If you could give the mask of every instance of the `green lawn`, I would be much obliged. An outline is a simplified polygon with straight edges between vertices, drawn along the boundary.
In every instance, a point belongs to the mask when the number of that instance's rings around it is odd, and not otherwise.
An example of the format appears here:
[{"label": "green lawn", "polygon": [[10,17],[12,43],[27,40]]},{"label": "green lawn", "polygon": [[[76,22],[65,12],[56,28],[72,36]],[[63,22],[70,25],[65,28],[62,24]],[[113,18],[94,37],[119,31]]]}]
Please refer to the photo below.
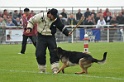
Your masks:
[{"label": "green lawn", "polygon": [[[49,53],[47,50],[47,73],[45,74],[39,74],[38,72],[37,63],[35,57],[35,49],[33,45],[28,43],[26,53],[25,55],[20,55],[16,54],[20,51],[21,46],[20,44],[16,45],[0,45],[0,82],[124,82],[124,43],[115,42],[111,43],[104,43],[98,42],[100,43],[89,43],[89,50],[94,58],[101,59],[104,52],[106,51],[108,52],[106,64],[101,65],[94,63],[90,69],[89,67],[89,74],[76,75],[73,73],[78,72],[81,70],[78,65],[76,66],[70,67],[65,69],[65,74],[60,73],[55,75],[56,74],[52,74],[52,72],[50,68],[49,59]],[[83,51],[83,42],[81,43],[58,43],[58,47],[59,46],[67,50],[82,51]],[[60,64],[61,66],[61,63]]]}]

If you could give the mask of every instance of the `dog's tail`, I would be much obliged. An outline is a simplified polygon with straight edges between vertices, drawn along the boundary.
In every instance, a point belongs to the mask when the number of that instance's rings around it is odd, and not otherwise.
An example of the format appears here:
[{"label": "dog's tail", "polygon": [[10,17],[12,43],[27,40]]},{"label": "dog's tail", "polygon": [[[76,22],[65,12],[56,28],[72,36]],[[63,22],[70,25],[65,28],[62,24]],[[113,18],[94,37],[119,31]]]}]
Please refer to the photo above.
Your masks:
[{"label": "dog's tail", "polygon": [[107,53],[108,52],[104,52],[103,57],[104,58],[100,60],[96,59],[93,59],[93,63],[94,62],[101,64],[105,62],[106,61]]}]

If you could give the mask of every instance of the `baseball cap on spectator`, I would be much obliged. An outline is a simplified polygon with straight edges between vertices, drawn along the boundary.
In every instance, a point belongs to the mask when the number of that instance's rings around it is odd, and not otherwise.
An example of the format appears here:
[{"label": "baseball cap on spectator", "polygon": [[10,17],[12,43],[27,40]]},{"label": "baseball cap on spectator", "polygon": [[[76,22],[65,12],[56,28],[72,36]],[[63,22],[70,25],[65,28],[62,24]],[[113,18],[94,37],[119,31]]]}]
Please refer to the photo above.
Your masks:
[{"label": "baseball cap on spectator", "polygon": [[24,11],[25,12],[29,12],[30,11],[29,8],[25,8]]},{"label": "baseball cap on spectator", "polygon": [[58,10],[53,8],[48,12],[50,13],[55,17],[57,17],[58,13]]}]

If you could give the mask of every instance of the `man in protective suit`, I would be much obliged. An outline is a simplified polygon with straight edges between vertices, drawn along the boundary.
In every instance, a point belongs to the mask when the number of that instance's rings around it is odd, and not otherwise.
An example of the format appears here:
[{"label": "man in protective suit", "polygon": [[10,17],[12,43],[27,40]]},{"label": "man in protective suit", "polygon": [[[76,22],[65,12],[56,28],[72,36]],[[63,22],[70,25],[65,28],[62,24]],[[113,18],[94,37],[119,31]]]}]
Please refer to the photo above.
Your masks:
[{"label": "man in protective suit", "polygon": [[60,20],[60,19],[57,14],[58,12],[58,10],[53,8],[54,9],[49,10],[46,14],[46,12],[42,12],[38,14],[34,15],[36,16],[31,17],[28,23],[27,28],[27,32],[31,32],[32,29],[34,25],[35,24],[37,23],[38,38],[37,42],[38,40],[36,47],[36,58],[38,65],[39,71],[40,69],[40,73],[44,73],[46,70],[46,50],[48,47],[50,54],[50,58],[51,68],[53,72],[53,73],[57,73],[57,72],[59,68],[59,57],[58,59],[57,54],[55,50],[56,48],[57,50],[57,46],[55,37],[56,29],[58,28],[61,32],[67,36],[71,35],[71,31],[70,33],[65,27],[64,29],[64,26]]}]

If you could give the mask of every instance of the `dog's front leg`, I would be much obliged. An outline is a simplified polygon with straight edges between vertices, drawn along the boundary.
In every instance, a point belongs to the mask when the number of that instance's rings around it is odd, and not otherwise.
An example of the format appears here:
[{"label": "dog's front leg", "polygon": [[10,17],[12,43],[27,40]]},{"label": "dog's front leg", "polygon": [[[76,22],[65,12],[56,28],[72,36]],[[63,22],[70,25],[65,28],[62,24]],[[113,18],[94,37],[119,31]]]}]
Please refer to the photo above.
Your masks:
[{"label": "dog's front leg", "polygon": [[58,73],[63,70],[65,70],[63,69],[67,67],[67,63],[63,63],[63,64],[59,69],[57,72]]}]

